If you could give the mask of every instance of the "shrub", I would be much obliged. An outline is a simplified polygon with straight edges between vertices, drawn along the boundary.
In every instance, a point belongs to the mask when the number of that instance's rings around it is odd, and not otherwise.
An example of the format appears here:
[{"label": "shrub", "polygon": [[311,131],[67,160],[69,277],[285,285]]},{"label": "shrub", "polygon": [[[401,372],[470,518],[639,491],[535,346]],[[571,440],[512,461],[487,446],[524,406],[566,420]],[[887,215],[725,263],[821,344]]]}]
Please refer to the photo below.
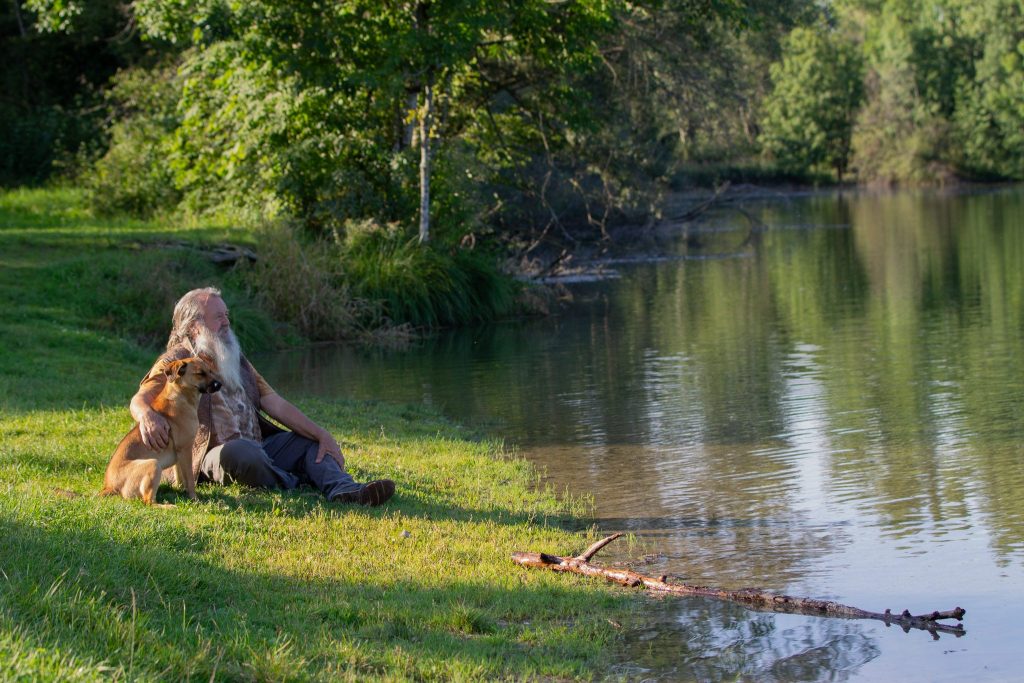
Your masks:
[{"label": "shrub", "polygon": [[65,125],[65,115],[58,107],[42,108],[26,113],[4,102],[0,102],[0,186],[15,185],[21,182],[38,182],[46,178],[51,171],[56,146]]},{"label": "shrub", "polygon": [[166,163],[166,153],[163,147],[162,130],[151,122],[143,119],[130,119],[114,125],[110,147],[104,156],[98,160],[93,169],[82,176],[83,184],[89,192],[89,204],[97,214],[109,216],[126,213],[138,217],[149,217],[161,211],[172,209],[182,197],[175,187],[172,173]]},{"label": "shrub", "polygon": [[792,31],[785,43],[783,60],[771,67],[771,74],[774,90],[765,102],[762,143],[782,169],[790,172],[810,171],[834,168],[840,182],[849,162],[851,133],[854,117],[862,98],[861,61],[856,49],[828,31],[800,28]]},{"label": "shrub", "polygon": [[110,129],[111,143],[106,152],[81,179],[89,193],[91,208],[100,214],[111,215],[123,213],[144,217],[175,207],[182,196],[176,187],[172,171],[168,163],[169,136],[177,125],[175,109],[180,92],[172,68],[149,70],[140,69],[124,72],[115,77],[109,98],[112,108],[118,112],[119,119]]},{"label": "shrub", "polygon": [[391,322],[430,328],[461,325],[495,319],[510,313],[514,306],[517,284],[500,272],[495,263],[487,254],[460,248],[447,248],[438,244],[422,245],[396,226],[383,227],[370,222],[348,223],[344,237],[344,258],[347,265],[346,276],[356,294],[361,298],[382,303],[384,312]]},{"label": "shrub", "polygon": [[266,225],[258,234],[259,260],[245,275],[255,298],[273,318],[293,324],[301,334],[312,340],[336,340],[357,338],[364,333],[366,320],[377,317],[374,307],[353,297],[342,276],[342,263],[337,254],[338,248],[328,242],[318,242],[310,248],[302,243],[301,236],[294,227],[286,223],[280,222]]}]

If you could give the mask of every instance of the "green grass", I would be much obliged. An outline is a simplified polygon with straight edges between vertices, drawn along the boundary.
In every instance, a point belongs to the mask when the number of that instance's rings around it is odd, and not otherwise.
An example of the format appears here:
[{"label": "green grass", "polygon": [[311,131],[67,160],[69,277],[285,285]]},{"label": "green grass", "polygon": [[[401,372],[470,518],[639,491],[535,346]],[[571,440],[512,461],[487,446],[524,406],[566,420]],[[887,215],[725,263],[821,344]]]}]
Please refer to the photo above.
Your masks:
[{"label": "green grass", "polygon": [[[219,273],[177,261],[173,252],[152,245],[172,238],[200,242],[224,239],[244,243],[249,236],[233,228],[95,221],[81,210],[74,192],[38,191],[0,195],[0,331],[0,551],[0,680],[367,680],[590,679],[602,672],[615,631],[609,620],[630,608],[632,597],[587,579],[518,568],[508,560],[514,550],[578,553],[593,537],[564,530],[563,522],[586,515],[583,502],[559,500],[541,486],[534,468],[421,407],[290,398],[339,437],[356,478],[395,478],[399,491],[389,505],[372,509],[328,503],[314,491],[276,492],[203,485],[195,503],[164,486],[159,496],[177,503],[176,509],[150,509],[138,502],[96,497],[110,452],[132,424],[125,405],[155,353],[125,320],[150,314],[142,302],[161,284],[142,277],[121,281],[120,274],[173,269],[183,281]],[[112,303],[106,299],[124,285],[133,290]]]},{"label": "green grass", "polygon": [[[272,325],[247,297],[240,275],[213,264],[200,250],[224,243],[252,246],[253,231],[230,225],[201,225],[127,219],[97,220],[85,210],[82,192],[67,190],[20,190],[0,195],[0,297],[13,304],[0,309],[0,320],[38,324],[48,341],[56,323],[95,333],[109,333],[138,345],[154,347],[166,340],[171,311],[178,297],[192,287],[214,284],[223,288],[235,319],[249,323],[239,328],[239,336],[247,348],[268,348]],[[62,337],[58,345],[64,346],[67,340]]]}]

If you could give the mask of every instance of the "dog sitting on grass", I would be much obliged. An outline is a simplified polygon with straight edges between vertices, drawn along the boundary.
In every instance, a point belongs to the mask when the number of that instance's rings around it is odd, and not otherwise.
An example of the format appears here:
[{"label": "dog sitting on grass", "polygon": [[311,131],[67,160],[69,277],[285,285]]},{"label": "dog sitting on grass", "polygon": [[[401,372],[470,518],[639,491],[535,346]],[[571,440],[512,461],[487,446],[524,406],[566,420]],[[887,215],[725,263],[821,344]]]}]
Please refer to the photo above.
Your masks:
[{"label": "dog sitting on grass", "polygon": [[[221,381],[215,374],[211,363],[206,358],[192,357],[170,362],[164,371],[168,379],[162,391],[153,400],[152,407],[166,418],[170,426],[170,438],[165,449],[155,451],[144,445],[138,424],[125,436],[115,450],[106,470],[103,488],[99,495],[120,495],[126,499],[140,498],[147,504],[154,505],[163,469],[174,466],[178,482],[183,483],[188,497],[195,501],[195,478],[192,467],[192,449],[198,427],[198,405],[200,394],[217,392],[221,387]],[[170,504],[159,507],[174,507]]]}]

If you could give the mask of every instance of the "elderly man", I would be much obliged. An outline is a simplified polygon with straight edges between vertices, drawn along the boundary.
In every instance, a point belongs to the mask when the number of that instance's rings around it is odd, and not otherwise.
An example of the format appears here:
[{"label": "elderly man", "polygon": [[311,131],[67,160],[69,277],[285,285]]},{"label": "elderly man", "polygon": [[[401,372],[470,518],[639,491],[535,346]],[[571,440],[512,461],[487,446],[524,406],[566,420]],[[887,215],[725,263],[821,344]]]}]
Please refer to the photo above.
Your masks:
[{"label": "elderly man", "polygon": [[[237,339],[231,329],[227,309],[218,289],[202,288],[187,292],[176,304],[167,349],[143,380],[130,405],[131,414],[139,424],[143,441],[149,448],[160,449],[166,446],[169,436],[169,427],[164,417],[152,409],[152,401],[160,392],[166,379],[163,369],[168,362],[204,353],[215,361],[223,385],[220,392],[202,396],[199,405],[199,427],[193,447],[193,467],[197,480],[226,484],[234,481],[254,487],[291,489],[305,483],[312,484],[333,501],[378,505],[389,499],[395,491],[394,481],[382,480],[359,484],[345,471],[345,460],[335,439],[272,389],[241,353]],[[291,431],[282,430],[264,418],[262,412],[284,425]]]}]

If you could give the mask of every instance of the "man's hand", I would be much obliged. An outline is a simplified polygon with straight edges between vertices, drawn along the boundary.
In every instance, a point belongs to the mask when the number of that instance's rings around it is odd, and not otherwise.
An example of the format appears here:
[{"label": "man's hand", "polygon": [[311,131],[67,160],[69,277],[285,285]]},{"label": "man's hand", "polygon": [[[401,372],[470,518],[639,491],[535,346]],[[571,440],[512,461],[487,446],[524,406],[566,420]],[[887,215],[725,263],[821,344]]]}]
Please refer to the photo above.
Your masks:
[{"label": "man's hand", "polygon": [[139,428],[143,443],[152,450],[163,450],[169,444],[169,424],[165,417],[154,410],[148,409],[143,415],[139,423]]},{"label": "man's hand", "polygon": [[318,442],[318,450],[315,463],[320,464],[327,455],[331,456],[344,471],[345,461],[337,442],[329,432],[312,421],[293,405],[274,392],[260,396],[260,408],[273,418],[300,435]]},{"label": "man's hand", "polygon": [[315,461],[317,464],[321,463],[326,455],[329,455],[336,460],[343,471],[345,467],[345,460],[339,445],[330,433],[323,429],[318,438],[319,447],[317,456]]}]

